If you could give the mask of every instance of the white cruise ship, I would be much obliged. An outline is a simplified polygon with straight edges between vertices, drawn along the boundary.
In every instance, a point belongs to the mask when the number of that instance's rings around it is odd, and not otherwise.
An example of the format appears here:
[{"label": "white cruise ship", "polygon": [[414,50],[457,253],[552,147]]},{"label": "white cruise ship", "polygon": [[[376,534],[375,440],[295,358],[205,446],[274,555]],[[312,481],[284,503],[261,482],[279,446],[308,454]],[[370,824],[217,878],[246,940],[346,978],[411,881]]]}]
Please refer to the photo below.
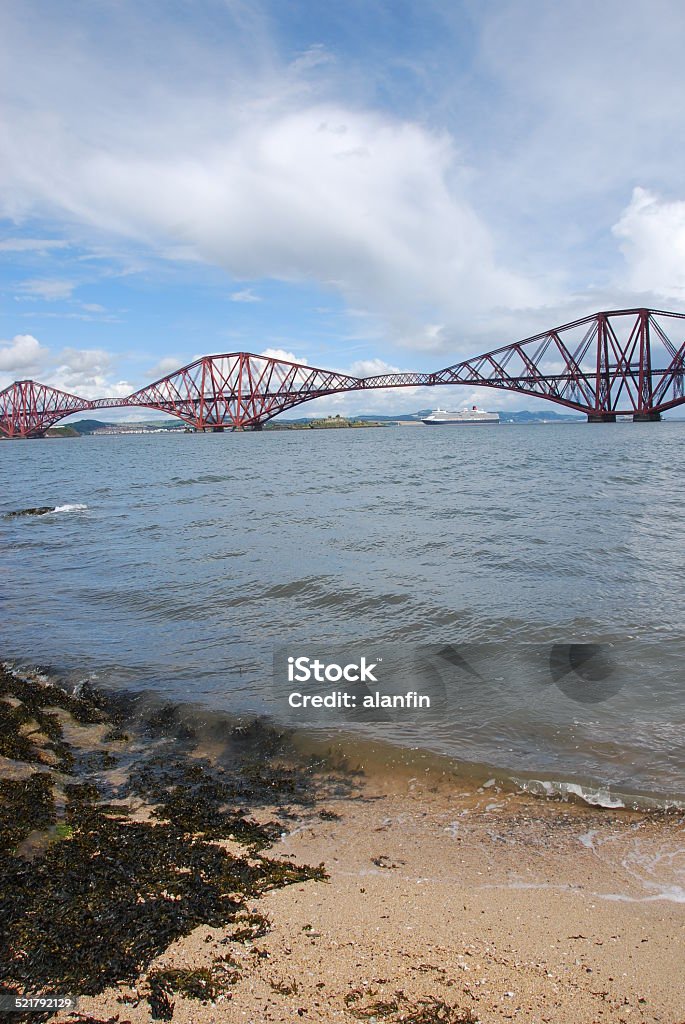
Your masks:
[{"label": "white cruise ship", "polygon": [[500,423],[498,413],[491,413],[480,409],[475,405],[470,408],[455,412],[439,409],[433,410],[430,415],[421,421],[427,425],[496,424]]}]

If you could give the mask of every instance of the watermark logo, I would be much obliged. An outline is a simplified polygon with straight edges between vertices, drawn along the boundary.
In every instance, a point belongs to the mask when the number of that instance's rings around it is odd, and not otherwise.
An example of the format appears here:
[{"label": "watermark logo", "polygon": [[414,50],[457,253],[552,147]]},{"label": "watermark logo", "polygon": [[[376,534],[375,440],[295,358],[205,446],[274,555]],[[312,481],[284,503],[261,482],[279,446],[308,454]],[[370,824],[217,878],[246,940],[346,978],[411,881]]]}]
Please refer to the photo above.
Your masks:
[{"label": "watermark logo", "polygon": [[409,721],[408,711],[415,722],[443,724],[446,717],[457,720],[460,707],[497,706],[498,695],[508,703],[518,695],[520,706],[542,700],[561,701],[560,709],[570,701],[579,704],[600,704],[613,698],[636,678],[634,652],[609,644],[444,644],[411,645],[399,644],[353,646],[306,644],[279,647],[274,653],[274,697],[289,719],[319,721],[329,724],[351,720],[372,722]]},{"label": "watermark logo", "polygon": [[400,719],[408,712],[424,714],[432,709],[431,681],[415,671],[412,651],[408,664],[403,663],[406,651],[387,645],[382,651],[334,646],[323,649],[316,645],[306,649],[279,648],[274,654],[274,683],[280,708],[289,718],[302,721],[334,723],[347,721],[386,722]]},{"label": "watermark logo", "polygon": [[625,675],[619,672],[614,652],[608,645],[590,644],[557,644],[552,647],[549,661],[551,678],[559,689],[571,700],[585,704],[595,704],[604,702],[617,694],[625,684]]},{"label": "watermark logo", "polygon": [[308,682],[312,680],[319,682],[339,682],[343,680],[347,682],[379,682],[374,672],[378,663],[367,664],[367,658],[363,655],[358,663],[353,662],[342,665],[336,662],[327,662],[305,656],[288,656],[288,682]]}]

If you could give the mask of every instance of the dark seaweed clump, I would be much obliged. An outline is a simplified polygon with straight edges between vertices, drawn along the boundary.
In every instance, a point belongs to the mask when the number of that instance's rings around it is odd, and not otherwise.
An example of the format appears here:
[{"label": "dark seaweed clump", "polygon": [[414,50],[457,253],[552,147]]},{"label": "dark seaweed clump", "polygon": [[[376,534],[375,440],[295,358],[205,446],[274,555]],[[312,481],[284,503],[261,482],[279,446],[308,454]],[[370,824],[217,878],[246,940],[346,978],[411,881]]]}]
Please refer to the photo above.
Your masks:
[{"label": "dark seaweed clump", "polygon": [[[90,690],[74,696],[55,686],[19,678],[0,668],[0,751],[24,774],[0,780],[0,989],[20,993],[60,992],[76,995],[96,994],[114,983],[134,983],[171,943],[201,925],[226,928],[230,941],[248,941],[268,931],[269,920],[247,908],[246,902],[275,887],[326,877],[323,867],[298,866],[259,854],[282,829],[275,820],[262,825],[251,816],[251,808],[314,801],[315,767],[302,762],[279,768],[271,761],[275,750],[284,755],[284,739],[260,723],[253,735],[263,734],[268,742],[252,746],[241,729],[235,737],[232,765],[220,766],[193,759],[183,745],[193,740],[192,728],[169,736],[165,752],[150,754],[140,741],[123,789],[114,792],[106,774],[112,759],[100,749],[74,748],[65,741],[59,716],[46,709],[59,708],[84,726],[104,723],[123,736],[121,706]],[[153,1015],[170,1019],[174,991],[211,1001],[235,981],[235,971],[220,964],[205,972],[151,972],[147,980]],[[123,796],[144,800],[145,820],[134,819],[129,804],[115,801]],[[30,859],[23,854],[22,843],[38,832],[44,839]],[[144,732],[160,735],[160,719],[145,723]],[[228,838],[243,846],[244,854],[216,843]],[[167,712],[166,727],[174,726],[174,714]]]},{"label": "dark seaweed clump", "polygon": [[87,686],[77,697],[57,686],[19,678],[0,668],[0,756],[32,764],[46,765],[68,773],[74,768],[74,754],[64,741],[62,726],[56,709],[67,712],[74,721],[80,724],[94,724],[105,720],[104,704],[101,696]]},{"label": "dark seaweed clump", "polygon": [[23,779],[5,779],[0,785],[0,814],[2,825],[0,832],[0,857],[7,856],[34,831],[47,830],[56,820],[55,806],[53,796],[53,781],[47,773],[37,772]]},{"label": "dark seaweed clump", "polygon": [[157,970],[148,973],[146,981],[149,992],[148,999],[152,1015],[156,1019],[168,1020],[173,1017],[174,1005],[172,996],[176,994],[205,1003],[215,1001],[221,996],[230,996],[230,989],[241,976],[231,963],[216,961],[211,967],[192,970],[175,969]]},{"label": "dark seaweed clump", "polygon": [[274,821],[262,825],[245,816],[241,808],[234,805],[243,795],[243,785],[224,769],[209,769],[206,762],[169,761],[166,756],[162,755],[134,768],[125,792],[142,797],[156,805],[152,813],[154,817],[169,821],[187,832],[204,834],[206,838],[235,840],[257,849],[267,846],[281,834],[282,826]]},{"label": "dark seaweed clump", "polygon": [[349,1013],[358,1020],[382,1022],[389,1024],[444,1024],[478,1024],[478,1019],[471,1009],[464,1009],[449,1004],[438,998],[430,996],[411,1001],[402,991],[397,991],[392,998],[357,1004],[362,995],[362,990],[354,990],[345,997],[344,1001]]}]

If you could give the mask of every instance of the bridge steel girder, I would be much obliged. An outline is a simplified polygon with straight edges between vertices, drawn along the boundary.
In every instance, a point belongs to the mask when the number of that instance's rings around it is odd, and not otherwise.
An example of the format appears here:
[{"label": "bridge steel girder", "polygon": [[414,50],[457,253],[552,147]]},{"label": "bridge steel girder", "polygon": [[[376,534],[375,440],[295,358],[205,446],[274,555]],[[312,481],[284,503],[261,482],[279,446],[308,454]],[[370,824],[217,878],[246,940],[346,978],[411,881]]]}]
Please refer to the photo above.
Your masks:
[{"label": "bridge steel girder", "polygon": [[[685,402],[685,314],[639,308],[602,312],[493,350],[433,372],[400,372],[361,378],[253,353],[238,352],[202,357],[126,397],[88,400],[33,381],[18,381],[0,392],[0,438],[42,437],[50,426],[71,413],[126,407],[140,407],[166,412],[200,430],[259,428],[276,415],[311,400],[336,393],[391,388],[457,385],[492,388],[543,399],[585,414],[594,422],[614,421],[618,415],[632,415],[636,420],[658,420],[662,413]],[[680,332],[673,342],[666,328]]]}]

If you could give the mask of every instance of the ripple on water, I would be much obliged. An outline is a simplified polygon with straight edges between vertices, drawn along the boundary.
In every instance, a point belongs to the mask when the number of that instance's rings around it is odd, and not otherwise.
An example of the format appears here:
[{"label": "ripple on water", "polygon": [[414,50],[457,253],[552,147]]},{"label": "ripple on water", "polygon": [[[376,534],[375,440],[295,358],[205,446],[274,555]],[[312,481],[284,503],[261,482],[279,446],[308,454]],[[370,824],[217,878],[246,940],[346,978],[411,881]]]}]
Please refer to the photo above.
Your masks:
[{"label": "ripple on water", "polygon": [[[681,540],[685,519],[679,470],[685,424],[662,431],[584,431],[561,426],[521,427],[470,437],[415,431],[308,432],[207,438],[186,434],[182,446],[142,435],[94,440],[60,448],[37,445],[2,445],[3,469],[12,487],[0,496],[2,513],[47,504],[56,510],[46,517],[0,518],[0,564],[5,654],[73,667],[123,664],[141,686],[156,681],[170,697],[185,698],[201,676],[204,700],[219,709],[261,705],[273,692],[272,648],[291,639],[374,643],[389,639],[411,654],[418,643],[500,645],[500,661],[480,689],[464,691],[445,720],[426,729],[398,725],[391,741],[410,744],[535,778],[617,792],[621,785],[666,797],[685,792],[685,711],[668,688],[683,663],[664,638],[685,639]],[[520,644],[643,643],[656,638],[647,656],[635,659],[653,691],[627,687],[588,714],[553,684],[533,686],[530,661],[521,660]]]}]

